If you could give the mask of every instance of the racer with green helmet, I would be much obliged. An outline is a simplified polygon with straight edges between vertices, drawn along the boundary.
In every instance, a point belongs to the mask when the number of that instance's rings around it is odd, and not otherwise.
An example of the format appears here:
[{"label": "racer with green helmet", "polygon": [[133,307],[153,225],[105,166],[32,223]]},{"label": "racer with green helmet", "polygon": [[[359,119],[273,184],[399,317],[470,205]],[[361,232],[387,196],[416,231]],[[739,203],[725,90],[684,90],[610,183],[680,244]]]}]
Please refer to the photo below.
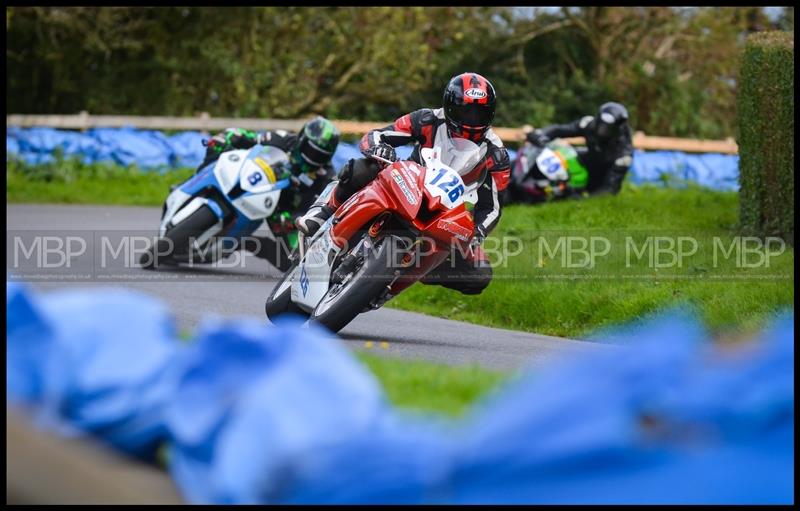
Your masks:
[{"label": "racer with green helmet", "polygon": [[[238,128],[229,128],[205,141],[206,155],[198,170],[217,160],[222,153],[232,150],[251,148],[257,144],[276,147],[284,151],[289,157],[291,168],[290,180],[293,185],[283,191],[274,215],[268,221],[273,234],[282,234],[279,230],[287,228],[294,229],[295,218],[305,212],[329,183],[336,177],[331,161],[340,141],[340,131],[330,120],[318,116],[305,123],[301,130],[296,133],[284,130],[272,130],[259,133]],[[259,242],[252,251],[257,256],[265,259],[283,271],[288,268],[289,262],[287,247],[282,247],[271,238],[250,236]],[[244,248],[250,250],[251,247],[245,244]]]}]

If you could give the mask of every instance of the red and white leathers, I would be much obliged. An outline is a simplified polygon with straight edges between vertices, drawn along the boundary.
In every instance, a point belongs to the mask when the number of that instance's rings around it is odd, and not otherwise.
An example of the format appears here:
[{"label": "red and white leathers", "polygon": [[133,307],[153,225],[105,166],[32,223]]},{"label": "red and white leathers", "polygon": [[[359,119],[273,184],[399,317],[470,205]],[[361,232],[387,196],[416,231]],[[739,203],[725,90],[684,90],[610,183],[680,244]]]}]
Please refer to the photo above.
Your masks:
[{"label": "red and white leathers", "polygon": [[[498,194],[506,188],[510,177],[510,163],[508,154],[499,138],[489,128],[484,138],[478,145],[481,157],[471,168],[454,168],[461,176],[467,186],[476,186],[478,198],[473,211],[473,219],[475,224],[474,249],[466,256],[458,253],[422,278],[420,283],[441,285],[468,294],[480,294],[492,280],[492,266],[478,245],[498,223],[501,213],[501,204]],[[365,154],[382,144],[394,147],[412,143],[415,147],[410,159],[421,164],[420,148],[440,147],[443,153],[452,148],[442,109],[420,109],[399,118],[389,126],[371,131],[362,138],[360,147]],[[350,197],[374,179],[384,166],[371,158],[351,159],[339,173],[334,189],[323,194],[313,208],[298,220],[298,229],[307,234],[314,231]]]},{"label": "red and white leathers", "polygon": [[[489,128],[483,141],[479,142],[482,157],[473,168],[455,169],[461,176],[467,186],[478,184],[477,191],[478,199],[473,212],[477,235],[482,238],[489,234],[498,223],[501,213],[500,193],[507,187],[510,176],[510,162],[507,150],[497,135]],[[450,136],[446,127],[443,109],[421,109],[402,116],[389,126],[371,131],[362,137],[360,147],[364,152],[381,143],[387,144],[394,147],[414,143],[415,147],[410,159],[421,164],[420,148],[440,147],[444,153],[451,145],[447,143]],[[352,193],[343,194],[335,193],[333,201],[329,203],[333,208],[338,207],[337,200],[344,200],[357,190],[352,190]],[[338,187],[342,185],[341,175]]]}]

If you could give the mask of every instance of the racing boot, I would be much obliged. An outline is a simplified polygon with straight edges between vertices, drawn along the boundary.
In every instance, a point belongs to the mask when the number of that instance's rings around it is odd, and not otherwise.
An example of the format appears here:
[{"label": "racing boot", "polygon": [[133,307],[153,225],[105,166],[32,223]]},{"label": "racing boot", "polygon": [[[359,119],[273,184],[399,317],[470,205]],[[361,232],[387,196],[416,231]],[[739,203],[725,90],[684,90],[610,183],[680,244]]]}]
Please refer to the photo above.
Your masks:
[{"label": "racing boot", "polygon": [[319,229],[334,213],[340,204],[336,202],[334,190],[338,181],[331,181],[305,214],[298,218],[295,223],[298,229],[304,236],[309,237],[313,236]]},{"label": "racing boot", "polygon": [[315,204],[302,216],[296,219],[296,225],[298,230],[302,232],[305,236],[309,237],[313,236],[326,221],[331,217],[335,210],[327,204]]}]

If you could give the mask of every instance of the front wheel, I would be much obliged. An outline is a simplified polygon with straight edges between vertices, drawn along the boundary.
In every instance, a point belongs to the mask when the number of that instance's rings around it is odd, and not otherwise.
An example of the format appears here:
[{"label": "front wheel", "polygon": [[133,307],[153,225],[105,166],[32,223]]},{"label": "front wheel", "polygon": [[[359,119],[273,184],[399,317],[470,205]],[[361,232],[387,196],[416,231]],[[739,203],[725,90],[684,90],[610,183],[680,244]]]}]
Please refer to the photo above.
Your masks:
[{"label": "front wheel", "polygon": [[140,258],[140,265],[146,269],[156,269],[161,264],[172,264],[176,262],[175,256],[189,258],[191,250],[190,241],[198,237],[214,226],[220,220],[208,206],[203,205],[188,217],[177,225],[167,230],[163,238],[159,238]]},{"label": "front wheel", "polygon": [[275,286],[272,290],[265,304],[265,313],[269,320],[274,323],[278,317],[288,313],[300,314],[307,317],[308,313],[295,304],[291,299],[292,280],[290,278],[296,267],[295,263],[289,270],[285,272],[281,280]]},{"label": "front wheel", "polygon": [[334,332],[338,332],[381,295],[397,276],[393,268],[397,254],[405,248],[403,241],[396,237],[390,236],[379,241],[377,250],[370,250],[365,254],[358,256],[352,269],[343,277],[342,281],[333,284],[311,314],[309,321],[323,325]]}]

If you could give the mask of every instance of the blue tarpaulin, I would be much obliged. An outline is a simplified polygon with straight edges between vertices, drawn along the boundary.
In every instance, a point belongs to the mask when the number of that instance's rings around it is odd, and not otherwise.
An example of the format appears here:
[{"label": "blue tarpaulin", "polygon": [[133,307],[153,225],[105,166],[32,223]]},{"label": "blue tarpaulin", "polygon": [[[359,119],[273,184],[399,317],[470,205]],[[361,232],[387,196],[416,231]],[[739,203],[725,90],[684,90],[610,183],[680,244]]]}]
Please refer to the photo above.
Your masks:
[{"label": "blue tarpaulin", "polygon": [[159,301],[135,291],[103,289],[60,291],[39,297],[18,283],[7,283],[7,400],[34,410],[38,425],[66,434],[89,434],[145,459],[152,459],[157,445],[168,445],[170,472],[188,501],[198,503],[705,503],[728,504],[793,503],[794,343],[792,311],[778,318],[754,341],[722,350],[713,345],[695,317],[677,312],[640,324],[622,344],[581,354],[522,374],[458,422],[404,414],[390,406],[378,382],[341,342],[316,328],[301,328],[299,318],[272,326],[253,318],[205,321],[189,343],[180,342],[167,310]]},{"label": "blue tarpaulin", "polygon": [[675,151],[656,151],[648,152],[637,150],[634,153],[633,162],[628,179],[635,184],[666,184],[670,186],[679,186],[691,182],[716,190],[735,191],[739,189],[738,176],[738,155],[731,155],[716,153],[694,154]]},{"label": "blue tarpaulin", "polygon": [[[166,135],[158,131],[140,130],[132,128],[97,128],[82,132],[44,128],[23,128],[7,127],[7,157],[19,157],[31,165],[54,161],[57,150],[64,157],[77,157],[86,163],[111,162],[123,165],[135,164],[142,169],[165,169],[177,167],[195,167],[202,162],[205,152],[201,141],[208,136],[198,132],[184,132],[173,135]],[[738,156],[712,153],[706,154],[693,154],[671,151],[636,151],[628,180],[635,184],[652,183],[673,186],[692,182],[717,190],[738,190]],[[341,143],[333,157],[334,168],[339,170],[348,159],[361,156],[357,144]],[[407,146],[397,150],[398,157],[407,157],[411,151]],[[517,152],[510,150],[512,160]]]}]

